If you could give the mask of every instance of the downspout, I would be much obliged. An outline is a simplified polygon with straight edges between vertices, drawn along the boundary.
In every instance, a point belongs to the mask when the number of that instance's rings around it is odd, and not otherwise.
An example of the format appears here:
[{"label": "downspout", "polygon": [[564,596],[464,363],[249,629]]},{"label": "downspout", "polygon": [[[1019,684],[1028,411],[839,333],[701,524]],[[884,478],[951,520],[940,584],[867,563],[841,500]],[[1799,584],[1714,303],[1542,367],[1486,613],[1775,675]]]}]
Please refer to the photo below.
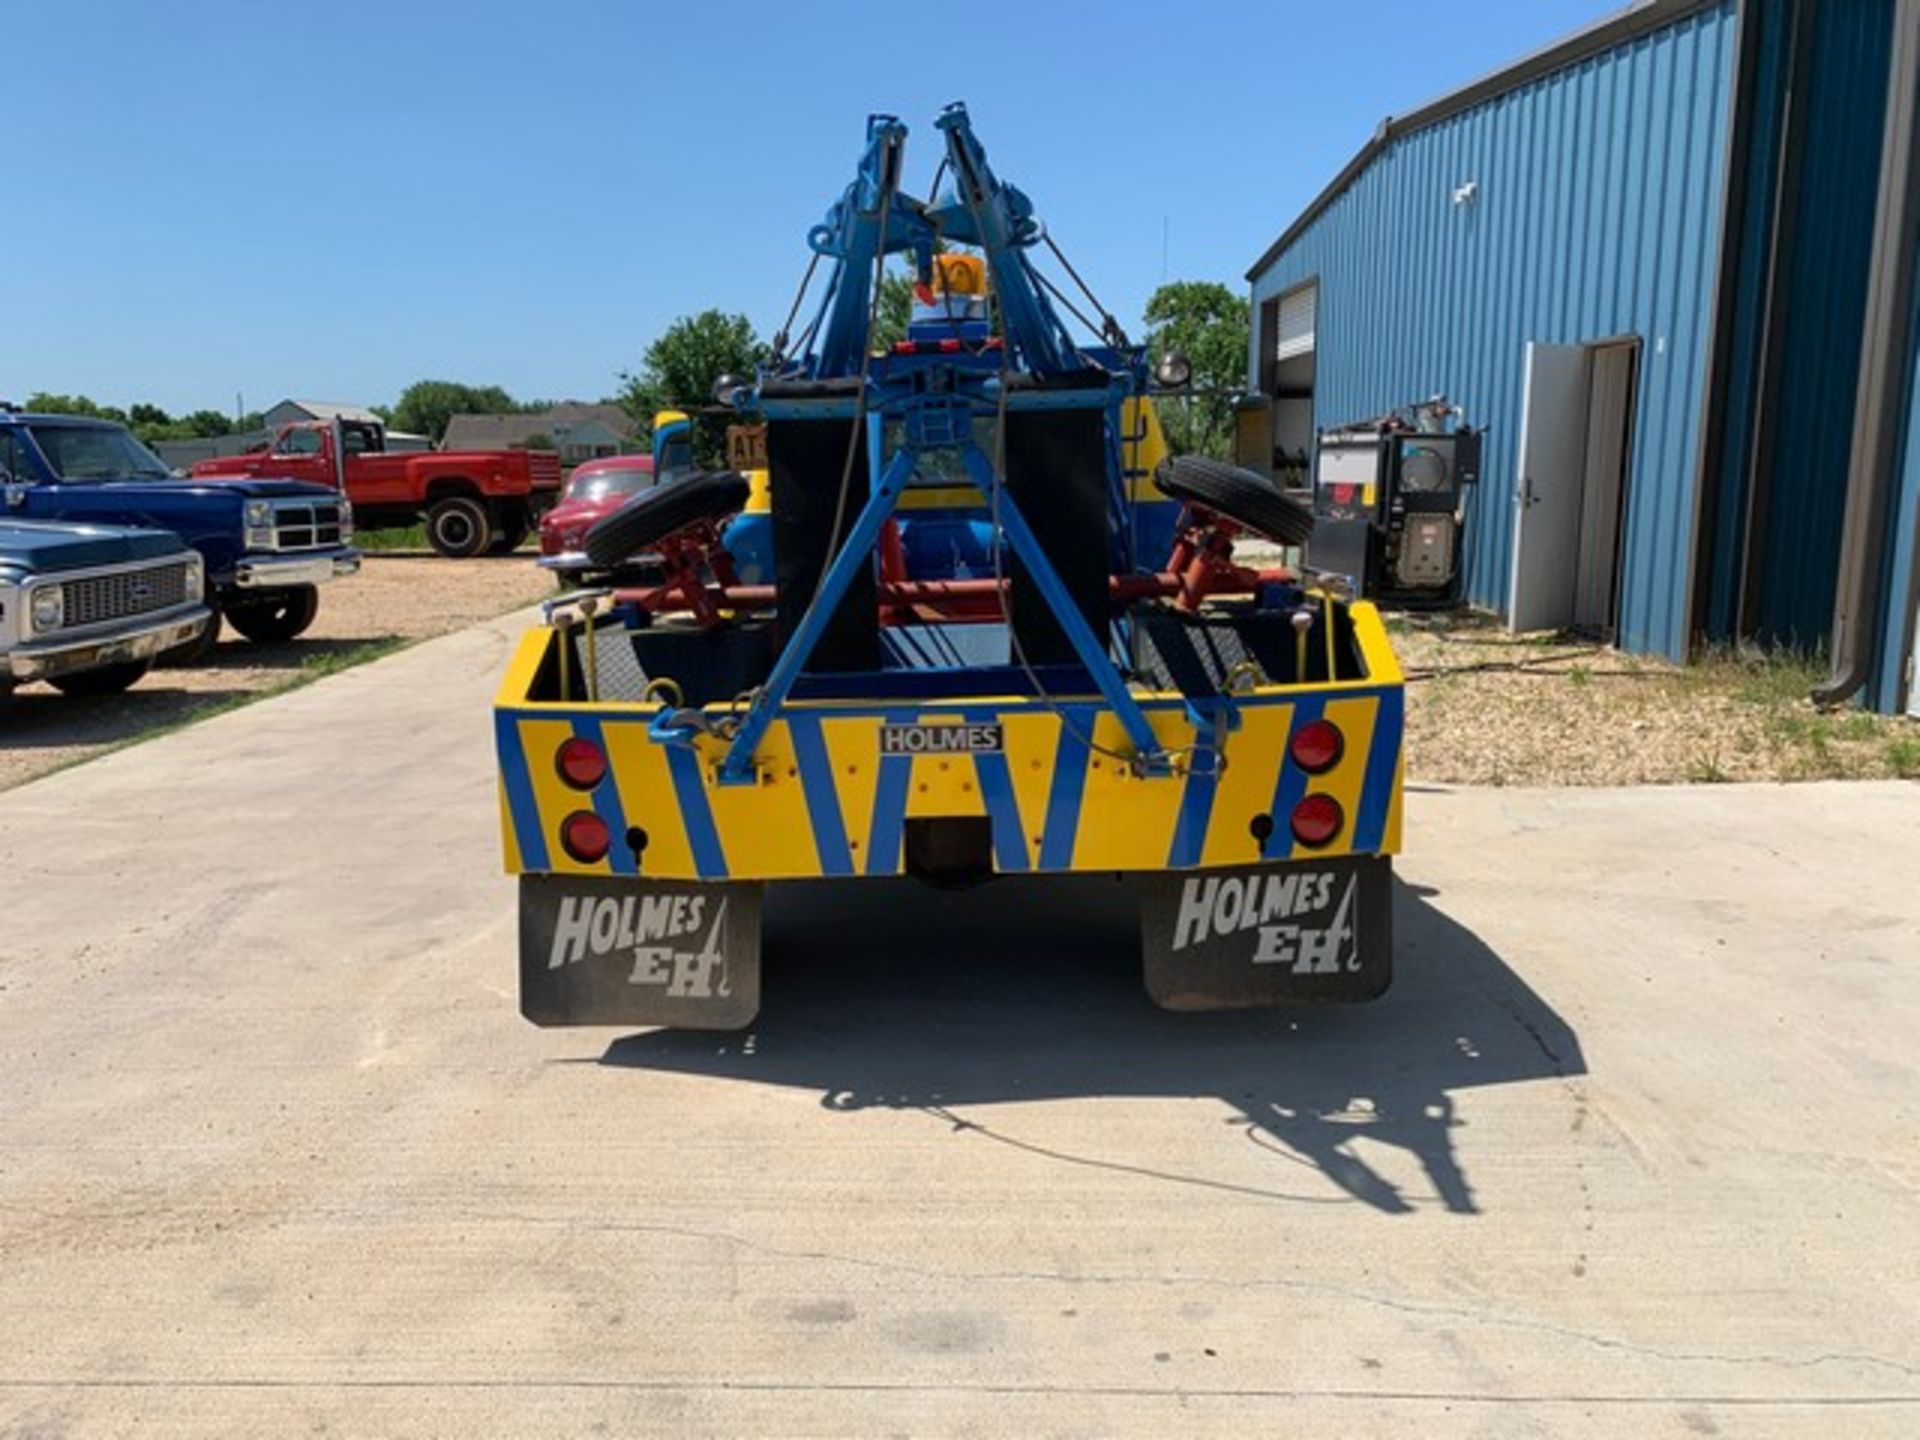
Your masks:
[{"label": "downspout", "polygon": [[1847,700],[1868,681],[1883,569],[1882,553],[1888,497],[1897,460],[1912,306],[1913,254],[1920,245],[1920,173],[1915,173],[1920,124],[1920,0],[1896,0],[1889,86],[1863,346],[1830,645],[1831,674],[1810,696],[1817,705],[1832,706]]}]

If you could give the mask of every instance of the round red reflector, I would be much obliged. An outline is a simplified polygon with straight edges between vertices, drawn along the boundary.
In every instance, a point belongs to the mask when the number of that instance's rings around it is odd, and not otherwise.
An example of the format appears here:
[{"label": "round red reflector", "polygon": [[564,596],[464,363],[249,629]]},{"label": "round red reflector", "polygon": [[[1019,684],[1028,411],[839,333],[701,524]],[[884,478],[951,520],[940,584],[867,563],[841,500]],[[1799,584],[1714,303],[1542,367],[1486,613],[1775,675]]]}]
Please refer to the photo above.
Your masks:
[{"label": "round red reflector", "polygon": [[562,846],[570,857],[578,863],[589,864],[596,863],[605,857],[610,847],[611,837],[609,827],[596,813],[589,811],[578,811],[569,815],[562,824],[560,835]]},{"label": "round red reflector", "polygon": [[581,790],[590,789],[599,784],[606,774],[607,766],[606,757],[598,745],[586,739],[575,737],[567,740],[559,748],[556,755],[556,764],[559,775],[568,785]]},{"label": "round red reflector", "polygon": [[1337,800],[1326,794],[1311,794],[1302,799],[1294,808],[1291,818],[1291,828],[1295,839],[1299,844],[1310,847],[1324,846],[1337,836],[1344,822],[1343,810]]},{"label": "round red reflector", "polygon": [[1293,734],[1290,744],[1290,752],[1295,763],[1309,773],[1318,774],[1330,768],[1338,762],[1342,755],[1344,747],[1343,735],[1337,726],[1324,719],[1317,719],[1302,726]]}]

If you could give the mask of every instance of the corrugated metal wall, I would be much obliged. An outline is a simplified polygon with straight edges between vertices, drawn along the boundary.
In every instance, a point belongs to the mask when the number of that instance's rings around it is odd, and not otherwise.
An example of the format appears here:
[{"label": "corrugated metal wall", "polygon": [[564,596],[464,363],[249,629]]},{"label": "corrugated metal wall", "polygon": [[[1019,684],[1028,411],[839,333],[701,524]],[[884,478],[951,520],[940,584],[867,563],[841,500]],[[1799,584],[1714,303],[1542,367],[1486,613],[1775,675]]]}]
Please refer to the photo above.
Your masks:
[{"label": "corrugated metal wall", "polygon": [[[1472,501],[1466,553],[1468,594],[1479,604],[1503,605],[1509,572],[1524,353],[1528,340],[1563,343],[1634,333],[1645,340],[1629,489],[1619,640],[1623,647],[1681,657],[1686,651],[1695,493],[1734,54],[1734,6],[1727,2],[1395,140],[1254,280],[1254,304],[1312,278],[1320,283],[1315,420],[1325,427],[1444,391],[1490,428],[1483,485]],[[1473,204],[1455,206],[1452,193],[1470,180],[1479,188]]]},{"label": "corrugated metal wall", "polygon": [[[1756,428],[1762,448],[1759,511],[1751,544],[1743,632],[1766,642],[1811,652],[1825,645],[1832,625],[1841,528],[1845,507],[1882,145],[1892,7],[1883,0],[1810,5],[1802,79],[1794,84],[1792,133],[1800,148],[1784,241],[1773,263],[1780,302],[1777,370],[1764,390],[1772,409]],[[1754,18],[1785,28],[1797,7],[1769,0]]]}]

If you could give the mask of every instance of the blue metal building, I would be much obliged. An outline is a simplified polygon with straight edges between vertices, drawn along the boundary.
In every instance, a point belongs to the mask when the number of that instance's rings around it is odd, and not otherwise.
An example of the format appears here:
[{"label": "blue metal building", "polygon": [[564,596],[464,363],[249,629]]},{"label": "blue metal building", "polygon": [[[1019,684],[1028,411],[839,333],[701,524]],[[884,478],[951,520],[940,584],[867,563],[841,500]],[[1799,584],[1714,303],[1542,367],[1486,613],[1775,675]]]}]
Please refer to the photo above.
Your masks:
[{"label": "blue metal building", "polygon": [[1514,619],[1604,630],[1626,649],[1683,658],[1702,641],[1754,640],[1830,652],[1836,675],[1885,710],[1907,703],[1914,638],[1915,514],[1920,495],[1920,382],[1914,375],[1913,93],[1920,88],[1920,0],[1646,0],[1412,113],[1388,120],[1249,271],[1255,319],[1250,385],[1266,399],[1263,441],[1277,475],[1299,476],[1316,432],[1445,392],[1488,430],[1482,487],[1471,499],[1463,562],[1469,597]]}]

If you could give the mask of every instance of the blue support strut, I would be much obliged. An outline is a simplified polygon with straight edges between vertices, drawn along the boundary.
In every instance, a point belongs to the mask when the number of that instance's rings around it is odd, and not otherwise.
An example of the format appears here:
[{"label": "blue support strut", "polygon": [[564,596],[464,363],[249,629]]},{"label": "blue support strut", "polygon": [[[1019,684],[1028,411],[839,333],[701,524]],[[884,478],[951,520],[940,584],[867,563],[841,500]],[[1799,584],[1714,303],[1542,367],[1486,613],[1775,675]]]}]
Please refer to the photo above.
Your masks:
[{"label": "blue support strut", "polygon": [[1070,595],[1012,497],[1006,491],[988,458],[970,438],[961,448],[962,457],[975,484],[990,501],[1004,535],[1066,635],[1079,660],[1122,725],[1134,749],[1134,763],[1146,774],[1161,775],[1171,773],[1171,761],[1113,662],[1105,643],[1096,636]]},{"label": "blue support strut", "polygon": [[914,470],[913,451],[904,448],[894,455],[833,560],[794,634],[784,646],[766,683],[757,693],[731,743],[718,775],[721,784],[755,784],[754,756],[758,746],[790,692],[861,565],[871,565],[882,528]]}]

